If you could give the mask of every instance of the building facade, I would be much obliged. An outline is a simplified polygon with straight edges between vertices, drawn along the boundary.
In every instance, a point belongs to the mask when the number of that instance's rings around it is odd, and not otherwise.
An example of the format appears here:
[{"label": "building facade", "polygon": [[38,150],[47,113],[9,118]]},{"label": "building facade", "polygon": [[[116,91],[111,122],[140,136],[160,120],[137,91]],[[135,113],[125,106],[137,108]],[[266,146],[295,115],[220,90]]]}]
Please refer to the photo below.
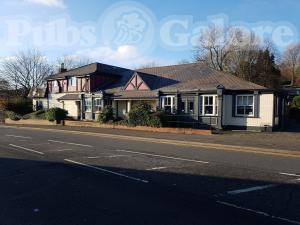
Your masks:
[{"label": "building facade", "polygon": [[[66,72],[62,67],[61,72],[48,78],[44,99],[47,103],[47,108],[58,107],[66,109],[72,118],[83,120],[95,120],[104,106],[109,105],[113,106],[115,118],[126,119],[132,107],[140,101],[146,101],[151,105],[153,110],[160,109],[165,110],[168,114],[168,125],[176,127],[192,127],[196,128],[209,127],[235,129],[271,130],[280,126],[283,109],[283,101],[278,94],[274,91],[236,77],[213,69],[198,63],[133,70],[98,63],[94,63]],[[38,100],[32,96],[34,101]]]}]

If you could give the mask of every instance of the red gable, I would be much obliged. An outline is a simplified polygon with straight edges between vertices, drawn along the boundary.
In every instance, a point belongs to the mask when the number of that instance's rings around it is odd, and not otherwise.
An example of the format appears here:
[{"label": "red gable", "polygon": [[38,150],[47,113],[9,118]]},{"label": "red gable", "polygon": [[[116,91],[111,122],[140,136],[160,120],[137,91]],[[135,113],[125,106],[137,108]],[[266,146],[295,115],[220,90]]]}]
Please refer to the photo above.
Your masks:
[{"label": "red gable", "polygon": [[138,74],[139,73],[135,73],[128,83],[127,84],[125,88],[126,91],[137,90],[150,90],[150,88],[148,86]]}]

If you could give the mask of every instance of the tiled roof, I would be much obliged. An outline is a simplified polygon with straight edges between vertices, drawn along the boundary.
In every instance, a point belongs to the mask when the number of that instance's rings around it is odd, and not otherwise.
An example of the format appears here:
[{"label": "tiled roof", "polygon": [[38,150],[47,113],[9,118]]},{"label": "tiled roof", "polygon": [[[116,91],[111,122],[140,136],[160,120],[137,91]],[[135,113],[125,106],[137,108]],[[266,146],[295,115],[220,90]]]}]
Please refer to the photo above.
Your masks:
[{"label": "tiled roof", "polygon": [[[98,72],[118,75],[118,79],[110,84],[106,84],[97,88],[97,90],[106,92],[106,93],[111,94],[117,98],[151,98],[156,96],[159,91],[167,92],[186,91],[191,91],[195,90],[204,91],[215,91],[217,86],[222,85],[228,90],[267,90],[265,87],[243,80],[233,75],[218,71],[200,63],[195,63],[169,66],[148,68],[137,70],[136,71],[99,63],[95,63],[52,76],[51,79],[63,78],[67,76],[81,76]],[[131,78],[136,72],[139,75],[149,87],[152,91],[125,91],[123,90]]]},{"label": "tiled roof", "polygon": [[[235,90],[261,90],[266,89],[265,87],[243,80],[233,75],[218,71],[208,67],[200,63],[193,63],[191,64],[187,64],[171,66],[148,68],[140,70],[140,72],[147,73],[155,75],[162,77],[161,82],[163,79],[167,79],[170,81],[166,83],[159,83],[159,86],[157,88],[163,91],[190,90],[201,90],[205,91],[210,90],[215,90],[218,85],[223,85],[226,89]],[[173,84],[169,83],[173,80]]]},{"label": "tiled roof", "polygon": [[116,99],[141,99],[146,98],[157,98],[158,96],[158,92],[152,91],[121,91],[123,92],[116,93],[112,96]]},{"label": "tiled roof", "polygon": [[119,84],[119,88],[116,88],[110,91],[118,93],[114,95],[120,98],[150,98],[156,96],[159,91],[171,92],[182,91],[191,91],[195,90],[204,91],[215,91],[217,86],[221,85],[230,90],[267,90],[265,87],[243,80],[235,76],[215,70],[199,63],[193,63],[191,64],[187,64],[170,66],[149,68],[145,69],[137,70],[138,73],[151,89],[151,91],[123,91],[122,88],[127,83]]},{"label": "tiled roof", "polygon": [[58,99],[58,100],[62,101],[61,100],[65,101],[66,100],[81,100],[80,95],[81,94],[67,94],[63,96]]},{"label": "tiled roof", "polygon": [[117,75],[128,69],[126,69],[119,67],[109,65],[100,63],[93,63],[84,66],[69,70],[65,72],[56,74],[49,77],[47,78],[50,79],[61,79],[70,76],[83,76],[95,73],[107,73]]}]

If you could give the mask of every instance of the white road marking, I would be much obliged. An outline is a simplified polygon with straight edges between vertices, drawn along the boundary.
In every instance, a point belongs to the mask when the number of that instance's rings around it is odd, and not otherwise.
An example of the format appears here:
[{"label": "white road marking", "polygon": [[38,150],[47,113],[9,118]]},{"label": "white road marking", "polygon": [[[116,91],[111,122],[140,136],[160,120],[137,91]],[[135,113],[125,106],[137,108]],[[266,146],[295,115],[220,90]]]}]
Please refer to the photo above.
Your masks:
[{"label": "white road marking", "polygon": [[35,153],[42,155],[44,155],[44,153],[34,150],[30,149],[24,147],[11,144],[8,144],[11,146],[15,148],[17,148],[27,151]]},{"label": "white road marking", "polygon": [[287,173],[282,172],[278,173],[282,175],[291,176],[300,177],[300,175],[295,174],[291,173]]},{"label": "white road marking", "polygon": [[87,164],[75,161],[68,159],[63,159],[66,161],[70,163],[76,164],[82,166],[90,168],[107,173],[115,175],[129,179],[137,181],[144,183],[149,183],[149,181],[142,179],[130,176],[127,176],[127,175],[112,171],[98,167],[97,167]]},{"label": "white road marking", "polygon": [[47,152],[58,152],[69,151],[73,151],[73,149],[59,149],[57,150],[50,150]]},{"label": "white road marking", "polygon": [[106,156],[110,158],[121,157],[128,157],[128,155],[109,155],[111,156]]},{"label": "white road marking", "polygon": [[91,148],[94,146],[88,145],[75,143],[69,142],[60,141],[54,140],[47,140],[50,142],[58,143],[72,145],[86,147]]},{"label": "white road marking", "polygon": [[23,136],[13,135],[6,135],[4,136],[11,137],[19,138],[26,139],[32,139],[32,137]]},{"label": "white road marking", "polygon": [[109,158],[124,157],[128,157],[128,155],[111,155],[107,156],[106,154],[106,156],[104,155],[102,156],[93,156],[83,157],[85,158],[92,159],[105,158]]},{"label": "white road marking", "polygon": [[84,158],[92,159],[96,159],[104,156],[88,156],[90,157],[86,157]]},{"label": "white road marking", "polygon": [[157,170],[166,169],[168,167],[153,167],[155,168],[145,169],[149,171],[153,170]]},{"label": "white road marking", "polygon": [[219,204],[225,205],[226,206],[231,207],[242,210],[250,212],[261,215],[267,217],[271,217],[269,218],[281,220],[289,223],[300,225],[300,223],[299,221],[291,220],[286,218],[274,216],[262,211],[255,210],[247,208],[242,207],[234,204],[222,201],[215,201]]},{"label": "white road marking", "polygon": [[279,185],[271,184],[270,185],[258,186],[242,189],[230,191],[227,192],[227,194],[233,195],[245,193],[250,192],[266,189],[271,188],[278,186]]},{"label": "white road marking", "polygon": [[134,154],[145,155],[156,157],[171,159],[175,160],[186,161],[198,163],[208,164],[210,162],[205,161],[202,161],[190,159],[175,157],[168,156],[162,155],[153,154],[147,153],[138,152],[123,150],[115,150],[121,152],[125,152]]}]

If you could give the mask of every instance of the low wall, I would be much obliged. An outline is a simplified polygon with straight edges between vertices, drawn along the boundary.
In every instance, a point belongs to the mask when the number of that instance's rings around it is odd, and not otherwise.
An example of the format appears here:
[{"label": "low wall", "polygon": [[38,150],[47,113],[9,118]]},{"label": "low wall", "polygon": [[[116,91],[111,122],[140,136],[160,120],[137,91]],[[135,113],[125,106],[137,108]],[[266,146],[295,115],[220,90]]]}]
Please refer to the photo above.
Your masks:
[{"label": "low wall", "polygon": [[[119,129],[129,130],[140,131],[156,132],[165,133],[186,134],[195,134],[208,135],[212,134],[210,130],[201,130],[185,128],[157,128],[140,126],[134,127],[110,124],[101,124],[96,122],[76,121],[69,121],[68,120],[64,121],[64,126],[76,127],[97,128]],[[14,121],[9,119],[5,119],[5,123],[7,124],[18,125],[41,125],[50,126],[48,125],[57,126],[56,122],[50,122],[46,120],[31,120],[33,119]]]},{"label": "low wall", "polygon": [[118,129],[122,129],[140,131],[158,132],[163,133],[167,133],[186,134],[202,134],[209,135],[211,134],[211,130],[201,130],[185,128],[159,128],[140,126],[132,127],[128,126],[109,124],[101,124],[96,122],[76,121],[65,121],[65,125],[67,126],[80,127],[90,127],[99,128]]},{"label": "low wall", "polygon": [[23,119],[16,121],[9,119],[5,119],[5,124],[20,125],[43,125],[47,126],[52,125],[57,125],[56,122],[51,122],[47,120],[34,120],[30,119],[24,120]]}]

